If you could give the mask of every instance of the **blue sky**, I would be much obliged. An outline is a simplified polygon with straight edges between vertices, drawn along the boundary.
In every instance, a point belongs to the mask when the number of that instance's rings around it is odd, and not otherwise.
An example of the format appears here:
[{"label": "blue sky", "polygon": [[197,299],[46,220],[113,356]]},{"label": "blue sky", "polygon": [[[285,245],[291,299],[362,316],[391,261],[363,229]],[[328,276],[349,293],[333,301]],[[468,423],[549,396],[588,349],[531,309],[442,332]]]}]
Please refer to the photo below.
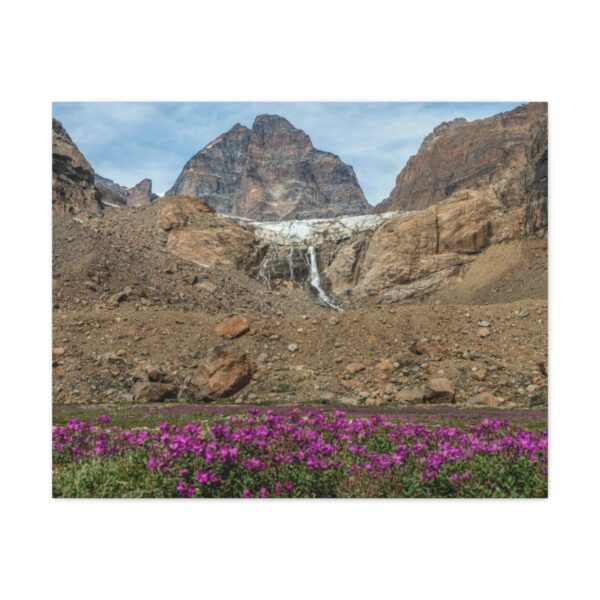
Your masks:
[{"label": "blue sky", "polygon": [[487,117],[518,106],[522,102],[432,103],[401,103],[251,102],[241,103],[219,102],[187,102],[175,103],[153,102],[77,102],[53,104],[53,115],[60,120],[80,149],[98,173],[128,187],[145,177],[152,178],[155,193],[163,194],[173,183],[187,160],[205,145],[238,122],[250,127],[256,115],[264,113],[281,115],[310,136],[316,148],[335,153],[352,166],[369,202],[374,205],[385,198],[394,186],[396,177],[410,156],[416,153],[424,137],[440,122],[462,117],[470,120]]}]

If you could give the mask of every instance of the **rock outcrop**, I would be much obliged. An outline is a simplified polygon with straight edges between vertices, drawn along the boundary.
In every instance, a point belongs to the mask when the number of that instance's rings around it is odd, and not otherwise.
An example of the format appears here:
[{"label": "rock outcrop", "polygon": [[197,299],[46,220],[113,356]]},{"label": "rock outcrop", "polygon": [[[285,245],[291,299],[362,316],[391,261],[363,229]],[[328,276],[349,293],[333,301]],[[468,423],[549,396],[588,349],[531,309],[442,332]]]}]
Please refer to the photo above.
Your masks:
[{"label": "rock outcrop", "polygon": [[352,238],[338,247],[333,259],[324,270],[324,276],[329,280],[333,294],[340,297],[351,297],[358,302],[399,302],[423,298],[443,285],[452,277],[461,275],[465,266],[474,260],[474,256],[491,244],[516,238],[521,235],[527,207],[519,207],[507,210],[498,198],[486,192],[464,190],[454,194],[451,198],[422,210],[392,217],[372,233],[360,239]]},{"label": "rock outcrop", "polygon": [[352,167],[343,163],[337,155],[315,149],[308,135],[293,126],[284,118],[273,115],[260,115],[255,120],[251,129],[239,124],[210,143],[188,161],[175,183],[166,195],[185,195],[206,200],[217,212],[241,216],[259,220],[280,220],[318,218],[365,214],[371,210],[359,185]]},{"label": "rock outcrop", "polygon": [[494,195],[505,208],[528,206],[528,215],[524,225],[529,232],[546,226],[547,184],[547,103],[530,103],[488,118],[469,122],[462,118],[443,123],[425,138],[417,154],[411,157],[398,176],[390,196],[376,207],[376,212],[395,210],[421,210],[446,199],[462,189],[485,190]]},{"label": "rock outcrop", "polygon": [[191,262],[203,268],[224,267],[242,269],[255,261],[256,248],[254,237],[251,232],[238,226],[234,221],[214,214],[214,210],[204,201],[189,197],[183,196],[163,198],[153,204],[152,208],[158,208],[157,229],[167,238],[163,237],[166,249],[183,260]]},{"label": "rock outcrop", "polygon": [[148,204],[158,198],[157,194],[152,193],[152,181],[148,177],[139,182],[133,187],[128,190],[127,196],[129,205],[136,206],[143,206]]},{"label": "rock outcrop", "polygon": [[101,200],[105,203],[134,206],[144,206],[149,204],[159,197],[152,192],[152,181],[146,177],[130,189],[120,185],[111,180],[95,173],[95,182],[102,195]]},{"label": "rock outcrop", "polygon": [[100,215],[102,211],[100,200],[100,193],[94,182],[94,172],[91,166],[77,147],[59,121],[53,118],[52,125],[52,192],[53,210],[74,214],[83,213],[92,216]]}]

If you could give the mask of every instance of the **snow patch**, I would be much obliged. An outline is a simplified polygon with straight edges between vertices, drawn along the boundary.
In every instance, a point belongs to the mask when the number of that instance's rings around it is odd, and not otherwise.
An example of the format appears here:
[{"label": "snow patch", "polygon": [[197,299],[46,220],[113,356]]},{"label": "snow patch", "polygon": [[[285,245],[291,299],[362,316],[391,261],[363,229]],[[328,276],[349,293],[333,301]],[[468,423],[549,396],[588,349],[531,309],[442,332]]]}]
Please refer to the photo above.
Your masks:
[{"label": "snow patch", "polygon": [[103,205],[109,206],[115,208],[123,208],[122,206],[105,201],[101,199],[100,200]]},{"label": "snow patch", "polygon": [[398,211],[391,211],[387,213],[329,218],[281,221],[253,221],[245,218],[228,215],[222,215],[241,221],[239,225],[252,227],[256,238],[265,240],[271,243],[287,246],[291,245],[307,247],[321,244],[327,241],[340,241],[348,238],[357,233],[375,229],[388,219],[410,213]]}]

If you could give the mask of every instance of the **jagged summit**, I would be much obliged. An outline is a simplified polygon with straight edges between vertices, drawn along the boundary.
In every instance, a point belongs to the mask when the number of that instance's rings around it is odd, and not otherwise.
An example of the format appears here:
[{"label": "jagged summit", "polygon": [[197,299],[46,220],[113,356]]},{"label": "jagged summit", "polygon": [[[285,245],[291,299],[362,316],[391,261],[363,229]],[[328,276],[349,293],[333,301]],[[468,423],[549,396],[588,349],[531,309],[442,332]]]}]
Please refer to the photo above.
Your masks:
[{"label": "jagged summit", "polygon": [[152,192],[152,180],[148,178],[143,179],[131,188],[120,185],[112,180],[95,173],[95,182],[101,194],[101,199],[102,203],[109,206],[113,204],[128,206],[146,206],[159,197]]},{"label": "jagged summit", "polygon": [[358,183],[353,168],[341,161],[336,155],[316,149],[305,132],[295,127],[286,119],[278,115],[262,114],[256,117],[251,129],[238,123],[229,130],[208,144],[188,161],[173,186],[165,195],[186,195],[204,199],[219,212],[261,220],[281,220],[331,217],[366,214],[371,210]]}]

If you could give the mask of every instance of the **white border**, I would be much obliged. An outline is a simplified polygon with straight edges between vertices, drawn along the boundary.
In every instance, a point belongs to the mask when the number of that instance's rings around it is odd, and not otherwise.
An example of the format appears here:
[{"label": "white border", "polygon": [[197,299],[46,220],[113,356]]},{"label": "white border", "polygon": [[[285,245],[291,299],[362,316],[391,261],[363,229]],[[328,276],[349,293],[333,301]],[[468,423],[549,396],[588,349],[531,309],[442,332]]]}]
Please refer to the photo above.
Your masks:
[{"label": "white border", "polygon": [[[495,4],[470,1],[404,3],[339,1],[267,2],[83,2],[60,1],[6,4],[2,10],[3,91],[2,96],[2,295],[2,447],[2,590],[6,598],[164,598],[184,594],[253,598],[507,598],[592,597],[595,586],[598,480],[596,454],[598,411],[598,320],[595,259],[598,255],[598,164],[597,22],[592,3],[574,0],[565,9],[548,2],[506,0]],[[61,100],[546,100],[550,102],[551,342],[551,497],[548,501],[458,502],[442,501],[260,502],[81,502],[51,501],[49,443],[50,405],[50,102]]]}]

